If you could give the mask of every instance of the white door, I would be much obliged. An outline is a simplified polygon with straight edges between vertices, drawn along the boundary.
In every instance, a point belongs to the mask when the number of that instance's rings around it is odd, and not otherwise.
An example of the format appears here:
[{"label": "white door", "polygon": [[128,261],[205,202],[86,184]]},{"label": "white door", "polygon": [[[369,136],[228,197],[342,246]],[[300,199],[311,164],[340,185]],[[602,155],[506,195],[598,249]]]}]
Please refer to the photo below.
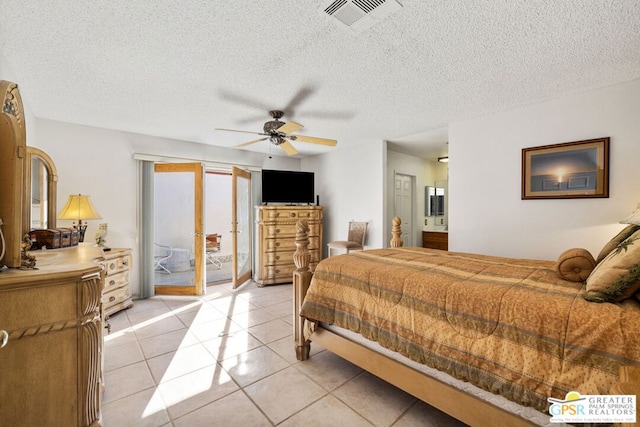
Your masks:
[{"label": "white door", "polygon": [[402,222],[402,238],[404,246],[415,246],[413,228],[414,220],[413,216],[414,196],[414,185],[415,177],[398,173],[395,173],[394,178],[395,183],[394,196],[394,216],[400,217]]}]

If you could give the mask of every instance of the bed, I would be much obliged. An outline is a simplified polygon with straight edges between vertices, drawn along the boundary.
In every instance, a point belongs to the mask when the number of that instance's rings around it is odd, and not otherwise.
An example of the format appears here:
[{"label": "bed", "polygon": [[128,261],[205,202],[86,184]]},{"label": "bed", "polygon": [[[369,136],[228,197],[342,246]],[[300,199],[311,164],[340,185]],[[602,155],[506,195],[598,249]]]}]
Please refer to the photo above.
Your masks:
[{"label": "bed", "polygon": [[549,423],[547,398],[564,399],[569,391],[579,391],[582,395],[609,394],[613,389],[636,390],[637,384],[619,375],[640,370],[640,303],[637,298],[640,277],[640,227],[628,226],[608,243],[596,259],[584,249],[569,249],[554,262],[504,258],[402,246],[399,217],[393,219],[391,248],[370,250],[328,258],[318,264],[313,274],[309,270],[307,226],[303,219],[297,223],[294,282],[294,333],[297,360],[309,358],[310,343],[314,342],[469,425],[537,425]]}]

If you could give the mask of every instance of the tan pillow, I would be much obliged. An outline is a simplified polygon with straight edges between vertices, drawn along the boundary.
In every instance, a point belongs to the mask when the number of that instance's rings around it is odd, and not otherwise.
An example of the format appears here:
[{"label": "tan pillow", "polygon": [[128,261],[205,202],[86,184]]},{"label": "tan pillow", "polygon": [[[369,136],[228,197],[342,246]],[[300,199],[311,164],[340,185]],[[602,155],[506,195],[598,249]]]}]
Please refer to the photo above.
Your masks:
[{"label": "tan pillow", "polygon": [[596,259],[596,263],[600,263],[612,250],[616,249],[621,242],[625,240],[638,230],[640,230],[640,226],[634,225],[628,225],[609,241],[602,249]]},{"label": "tan pillow", "polygon": [[589,301],[600,302],[620,301],[627,298],[631,297],[633,293],[640,289],[640,231],[637,231],[622,242],[603,259],[596,267],[588,278],[586,284],[586,292],[585,299]]},{"label": "tan pillow", "polygon": [[559,277],[565,280],[576,282],[582,282],[588,278],[596,265],[594,258],[588,250],[581,248],[574,248],[565,251],[560,255],[555,265],[555,270]]}]

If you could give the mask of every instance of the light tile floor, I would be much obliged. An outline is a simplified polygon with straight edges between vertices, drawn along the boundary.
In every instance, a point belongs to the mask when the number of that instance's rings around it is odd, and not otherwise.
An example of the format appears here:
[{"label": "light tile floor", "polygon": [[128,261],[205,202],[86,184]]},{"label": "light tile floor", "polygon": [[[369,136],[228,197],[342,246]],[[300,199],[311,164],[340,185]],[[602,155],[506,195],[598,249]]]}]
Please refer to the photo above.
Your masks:
[{"label": "light tile floor", "polygon": [[260,288],[250,282],[234,291],[229,284],[209,286],[205,297],[158,297],[136,301],[134,307],[113,315],[110,320],[113,332],[105,337],[105,388],[102,409],[104,425],[108,427],[135,426],[306,426],[457,426],[461,424],[429,406],[316,345],[312,345],[312,357],[304,362],[296,361],[292,333],[292,285],[279,285]]}]

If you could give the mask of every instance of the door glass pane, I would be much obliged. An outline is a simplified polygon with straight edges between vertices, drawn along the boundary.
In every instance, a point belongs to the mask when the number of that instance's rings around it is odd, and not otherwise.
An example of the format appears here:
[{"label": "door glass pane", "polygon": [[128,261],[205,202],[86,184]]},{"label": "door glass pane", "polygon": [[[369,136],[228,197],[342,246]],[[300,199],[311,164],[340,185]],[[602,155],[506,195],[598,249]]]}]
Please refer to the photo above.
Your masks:
[{"label": "door glass pane", "polygon": [[231,232],[232,214],[231,204],[232,194],[232,178],[229,172],[216,172],[208,171],[205,176],[205,197],[206,205],[205,209],[206,281],[207,285],[214,283],[222,283],[232,281],[232,236]]},{"label": "door glass pane", "polygon": [[238,277],[242,277],[251,272],[251,237],[250,206],[250,179],[248,179],[238,176],[237,183],[237,198],[236,202],[237,212],[237,256],[238,268],[237,266]]},{"label": "door glass pane", "polygon": [[154,269],[155,285],[186,286],[195,286],[194,252],[195,208],[195,196],[194,187],[195,177],[193,172],[156,172],[154,179],[154,200],[155,224],[154,233],[155,237]]}]

